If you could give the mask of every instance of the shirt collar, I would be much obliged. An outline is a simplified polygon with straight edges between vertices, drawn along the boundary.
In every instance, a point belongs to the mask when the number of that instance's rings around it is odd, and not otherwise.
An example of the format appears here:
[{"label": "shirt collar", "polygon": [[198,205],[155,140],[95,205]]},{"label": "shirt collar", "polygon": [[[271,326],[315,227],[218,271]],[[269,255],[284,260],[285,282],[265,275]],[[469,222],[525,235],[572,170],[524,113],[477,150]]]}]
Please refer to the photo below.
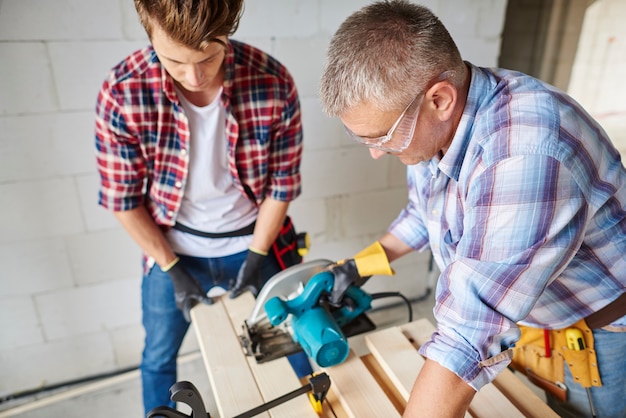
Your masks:
[{"label": "shirt collar", "polygon": [[474,132],[474,124],[478,110],[486,92],[493,89],[492,82],[482,70],[468,62],[466,63],[470,69],[471,77],[468,94],[462,116],[448,150],[439,163],[438,168],[444,173],[451,178],[458,181],[461,169]]},{"label": "shirt collar", "polygon": [[223,90],[222,95],[224,103],[222,103],[226,106],[230,100],[234,82],[235,66],[235,54],[232,42],[229,39],[227,42],[227,49],[226,54],[224,60],[224,75]]}]

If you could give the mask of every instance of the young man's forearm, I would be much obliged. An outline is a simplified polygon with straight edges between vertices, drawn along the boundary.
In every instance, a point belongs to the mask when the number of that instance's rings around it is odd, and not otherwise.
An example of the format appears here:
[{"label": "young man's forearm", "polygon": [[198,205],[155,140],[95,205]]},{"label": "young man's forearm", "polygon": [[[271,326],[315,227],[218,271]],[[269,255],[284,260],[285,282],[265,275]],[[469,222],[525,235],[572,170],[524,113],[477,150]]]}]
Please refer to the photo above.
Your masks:
[{"label": "young man's forearm", "polygon": [[115,216],[135,242],[151,257],[152,257],[159,266],[164,267],[171,263],[176,257],[159,226],[154,221],[144,206],[140,206],[131,210],[125,211],[114,212]]},{"label": "young man's forearm", "polygon": [[267,197],[260,205],[252,242],[250,247],[263,251],[268,251],[271,246],[274,242],[283,224],[289,206],[289,202],[278,201]]}]

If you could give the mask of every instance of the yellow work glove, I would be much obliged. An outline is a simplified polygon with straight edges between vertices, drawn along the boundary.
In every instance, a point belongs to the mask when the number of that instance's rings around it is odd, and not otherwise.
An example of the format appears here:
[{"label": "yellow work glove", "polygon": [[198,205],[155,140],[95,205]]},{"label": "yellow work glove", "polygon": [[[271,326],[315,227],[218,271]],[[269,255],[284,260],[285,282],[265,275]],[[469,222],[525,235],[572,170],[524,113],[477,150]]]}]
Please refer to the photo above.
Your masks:
[{"label": "yellow work glove", "polygon": [[338,261],[328,267],[328,270],[334,274],[335,278],[329,301],[332,306],[339,307],[346,291],[351,285],[361,286],[374,274],[393,275],[394,272],[390,265],[385,252],[380,242],[377,241],[372,244],[358,253],[352,258]]}]

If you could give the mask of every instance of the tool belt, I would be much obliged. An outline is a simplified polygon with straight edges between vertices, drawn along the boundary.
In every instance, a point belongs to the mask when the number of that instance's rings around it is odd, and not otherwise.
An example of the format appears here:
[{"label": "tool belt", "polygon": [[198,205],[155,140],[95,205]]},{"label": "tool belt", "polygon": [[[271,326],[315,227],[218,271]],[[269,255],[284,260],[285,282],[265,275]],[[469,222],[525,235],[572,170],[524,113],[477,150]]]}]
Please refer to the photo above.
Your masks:
[{"label": "tool belt", "polygon": [[[283,269],[301,263],[303,258],[300,250],[304,249],[303,239],[304,233],[297,234],[291,218],[286,216],[275,242],[272,244],[271,251],[274,255],[282,271]],[[220,233],[216,233],[201,231],[186,226],[177,222],[172,228],[190,234],[206,238],[223,238],[244,236],[253,234],[256,222],[255,221],[239,230]]]},{"label": "tool belt", "polygon": [[[526,375],[531,382],[562,401],[567,400],[567,389],[564,383],[564,368],[566,363],[573,377],[584,387],[597,386],[602,386],[597,365],[597,360],[594,348],[594,341],[592,333],[584,319],[565,329],[549,330],[520,326],[521,337],[514,347],[511,365],[514,369]],[[586,349],[580,350],[573,350],[568,347],[566,336],[566,329],[575,328],[581,331]]]},{"label": "tool belt", "polygon": [[206,238],[214,238],[212,239],[220,238],[239,237],[253,234],[256,222],[256,220],[250,224],[244,227],[234,231],[230,231],[221,233],[216,233],[201,231],[194,229],[182,224],[176,222],[172,228],[189,234]]},{"label": "tool belt", "polygon": [[[519,326],[522,333],[521,337],[513,349],[513,357],[511,361],[511,367],[527,376],[530,381],[563,402],[567,399],[567,389],[564,384],[565,364],[567,364],[574,380],[586,388],[593,386],[602,386],[594,344],[592,329],[603,328],[626,314],[626,292],[598,311],[564,329],[548,330]],[[572,331],[576,333],[582,341],[571,341]],[[583,348],[576,348],[577,343]],[[572,343],[576,343],[573,350]]]},{"label": "tool belt", "polygon": [[271,250],[274,254],[277,261],[282,271],[283,270],[294,265],[301,263],[303,258],[299,251],[299,234],[297,234],[291,218],[287,215],[276,239],[272,245]]},{"label": "tool belt", "polygon": [[[531,382],[562,401],[567,399],[567,389],[564,384],[564,368],[567,364],[574,380],[586,388],[593,386],[602,386],[594,344],[592,329],[602,328],[626,314],[626,294],[622,294],[619,298],[595,313],[564,329],[550,330],[520,326],[521,337],[513,349],[512,368],[526,375]],[[583,341],[571,341],[572,331],[581,337]],[[572,350],[572,343],[581,344]]]}]

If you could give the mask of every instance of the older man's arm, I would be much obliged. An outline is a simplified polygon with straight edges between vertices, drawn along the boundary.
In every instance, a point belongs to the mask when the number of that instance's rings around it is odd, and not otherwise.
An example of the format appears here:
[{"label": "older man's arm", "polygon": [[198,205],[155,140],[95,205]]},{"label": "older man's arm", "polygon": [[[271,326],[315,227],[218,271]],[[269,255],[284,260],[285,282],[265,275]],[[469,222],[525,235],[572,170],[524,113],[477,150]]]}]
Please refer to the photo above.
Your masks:
[{"label": "older man's arm", "polygon": [[407,418],[430,417],[450,418],[457,417],[463,417],[476,393],[474,389],[452,372],[434,361],[427,359],[417,378],[409,398],[408,404],[403,416]]}]

